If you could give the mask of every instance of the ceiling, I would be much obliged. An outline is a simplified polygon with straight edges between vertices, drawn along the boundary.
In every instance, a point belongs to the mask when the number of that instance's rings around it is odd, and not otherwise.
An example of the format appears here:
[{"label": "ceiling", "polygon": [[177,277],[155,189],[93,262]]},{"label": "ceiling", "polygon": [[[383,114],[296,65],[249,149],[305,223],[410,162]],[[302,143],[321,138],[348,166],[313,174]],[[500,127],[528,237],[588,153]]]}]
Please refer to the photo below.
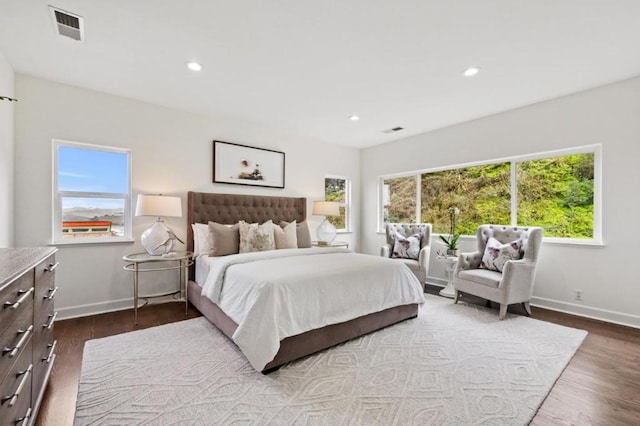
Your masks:
[{"label": "ceiling", "polygon": [[[0,0],[0,51],[17,72],[193,112],[241,119],[300,135],[305,138],[354,147],[371,146],[624,79],[640,75],[640,0],[327,0],[323,1],[293,0],[250,1],[246,0],[50,0],[52,5],[84,17],[86,42],[82,43],[56,35],[46,0]],[[185,68],[187,60],[197,60],[204,68],[199,74]],[[462,72],[471,65],[481,67],[476,77],[462,77]],[[382,130],[402,126],[402,131],[386,135]],[[360,121],[349,121],[350,115],[359,115]]]}]

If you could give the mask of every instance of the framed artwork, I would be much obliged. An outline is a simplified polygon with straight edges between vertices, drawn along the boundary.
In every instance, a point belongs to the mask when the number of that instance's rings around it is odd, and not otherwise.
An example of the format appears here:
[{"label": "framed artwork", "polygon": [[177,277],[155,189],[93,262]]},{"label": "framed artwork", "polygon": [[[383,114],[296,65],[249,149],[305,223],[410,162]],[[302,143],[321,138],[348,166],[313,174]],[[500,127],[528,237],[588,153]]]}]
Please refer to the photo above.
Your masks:
[{"label": "framed artwork", "polygon": [[213,140],[213,182],[279,188],[284,188],[285,178],[285,153],[278,151],[226,142]]}]

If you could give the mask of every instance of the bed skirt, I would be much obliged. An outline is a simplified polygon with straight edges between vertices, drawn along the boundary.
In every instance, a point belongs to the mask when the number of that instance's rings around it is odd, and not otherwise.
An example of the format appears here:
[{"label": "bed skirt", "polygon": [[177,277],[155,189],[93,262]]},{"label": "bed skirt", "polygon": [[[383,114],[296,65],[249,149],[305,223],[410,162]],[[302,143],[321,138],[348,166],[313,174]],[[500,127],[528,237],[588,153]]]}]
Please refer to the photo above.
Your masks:
[{"label": "bed skirt", "polygon": [[[391,308],[378,312],[366,315],[344,322],[330,325],[302,333],[298,335],[288,337],[280,341],[280,349],[272,361],[267,364],[262,372],[266,374],[276,370],[286,363],[294,360],[380,329],[385,327],[418,316],[419,304],[409,304]],[[188,281],[188,300],[212,323],[228,337],[231,338],[238,325],[222,311],[219,307],[206,297],[202,295],[202,288],[192,281]]]}]

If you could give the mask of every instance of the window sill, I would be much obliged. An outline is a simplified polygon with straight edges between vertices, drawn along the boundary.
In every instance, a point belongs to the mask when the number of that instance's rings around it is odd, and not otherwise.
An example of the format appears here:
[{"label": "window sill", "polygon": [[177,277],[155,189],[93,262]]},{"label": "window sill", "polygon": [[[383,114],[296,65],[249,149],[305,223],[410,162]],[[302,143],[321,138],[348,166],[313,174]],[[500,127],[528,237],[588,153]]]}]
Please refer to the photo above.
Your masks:
[{"label": "window sill", "polygon": [[603,248],[607,246],[603,241],[597,240],[584,240],[580,239],[560,238],[543,238],[542,243],[545,245],[578,246],[599,248]]},{"label": "window sill", "polygon": [[86,241],[64,241],[52,242],[49,246],[63,247],[82,246],[105,245],[131,244],[136,242],[132,239],[121,239],[119,240],[97,241],[98,240]]}]

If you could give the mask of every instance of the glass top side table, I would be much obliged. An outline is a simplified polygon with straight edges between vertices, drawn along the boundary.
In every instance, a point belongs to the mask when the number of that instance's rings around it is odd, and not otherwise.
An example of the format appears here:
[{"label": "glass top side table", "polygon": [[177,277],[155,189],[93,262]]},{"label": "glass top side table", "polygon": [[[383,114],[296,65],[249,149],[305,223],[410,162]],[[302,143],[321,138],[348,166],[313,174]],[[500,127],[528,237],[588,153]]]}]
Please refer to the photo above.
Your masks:
[{"label": "glass top side table", "polygon": [[[133,289],[134,311],[134,323],[138,325],[138,317],[137,313],[139,305],[139,299],[144,299],[142,306],[148,304],[148,299],[172,295],[181,294],[184,290],[185,314],[188,314],[188,287],[187,283],[188,271],[188,267],[193,264],[193,253],[188,251],[179,251],[169,253],[165,255],[152,256],[145,252],[126,255],[122,258],[127,264],[122,268],[133,273]],[[167,270],[179,270],[179,289],[174,291],[150,295],[139,295],[138,289],[139,285],[139,272],[146,272],[169,271]]]}]

